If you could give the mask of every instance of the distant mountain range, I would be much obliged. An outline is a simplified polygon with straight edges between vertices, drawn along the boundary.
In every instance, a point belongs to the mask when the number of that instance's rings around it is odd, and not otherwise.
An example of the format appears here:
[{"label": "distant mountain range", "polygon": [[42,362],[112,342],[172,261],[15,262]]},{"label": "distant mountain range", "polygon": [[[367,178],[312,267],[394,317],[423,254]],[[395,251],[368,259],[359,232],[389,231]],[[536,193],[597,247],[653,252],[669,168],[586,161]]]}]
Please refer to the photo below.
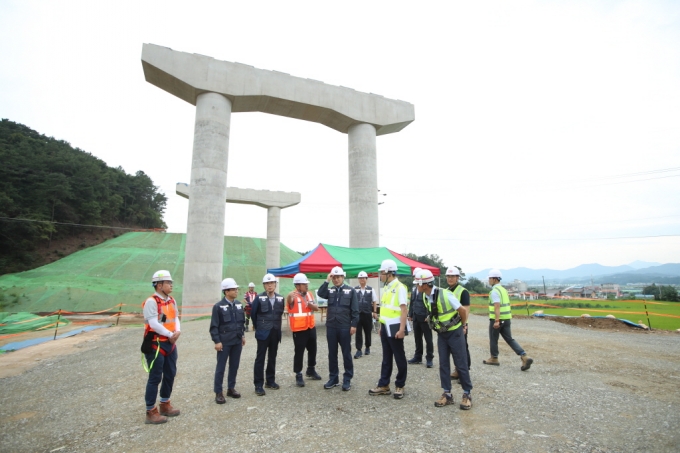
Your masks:
[{"label": "distant mountain range", "polygon": [[[543,277],[547,283],[590,283],[591,279],[596,283],[616,283],[620,284],[633,283],[650,283],[654,282],[664,284],[680,283],[680,263],[669,263],[665,264],[650,262],[636,261],[627,265],[615,266],[604,266],[596,263],[580,265],[576,267],[564,270],[544,269],[531,269],[523,267],[510,269],[501,269],[504,281],[521,280],[527,282],[542,282]],[[468,278],[472,276],[486,281],[489,268],[475,273],[467,274]]]}]

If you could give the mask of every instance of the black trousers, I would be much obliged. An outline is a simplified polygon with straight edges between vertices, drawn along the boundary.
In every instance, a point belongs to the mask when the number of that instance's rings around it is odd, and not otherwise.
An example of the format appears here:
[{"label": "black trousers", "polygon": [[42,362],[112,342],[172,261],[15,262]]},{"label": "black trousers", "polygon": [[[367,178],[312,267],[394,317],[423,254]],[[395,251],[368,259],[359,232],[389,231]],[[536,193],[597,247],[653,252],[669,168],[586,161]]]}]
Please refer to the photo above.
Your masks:
[{"label": "black trousers", "polygon": [[344,368],[343,381],[350,381],[353,376],[353,359],[351,353],[351,336],[349,327],[343,328],[326,327],[328,349],[329,371],[329,380],[338,382],[339,378],[338,351],[338,344],[342,352]]},{"label": "black trousers", "polygon": [[462,325],[458,329],[438,334],[438,344],[439,360],[440,380],[442,388],[445,392],[451,392],[451,380],[450,376],[451,370],[450,366],[449,355],[453,356],[454,365],[458,371],[460,381],[464,392],[469,393],[472,389],[472,384],[468,370],[466,366],[465,342]]},{"label": "black trousers", "polygon": [[257,340],[257,347],[256,358],[254,366],[254,383],[255,387],[259,387],[263,386],[265,379],[264,365],[265,363],[265,355],[267,355],[266,376],[266,383],[275,383],[275,374],[276,362],[279,340],[279,331],[275,330],[271,330],[269,336],[266,340]]},{"label": "black trousers", "polygon": [[380,379],[378,383],[379,387],[389,386],[393,368],[393,357],[397,367],[397,373],[394,386],[404,388],[407,376],[408,366],[405,354],[404,345],[404,339],[397,339],[393,337],[388,337],[385,325],[381,324],[380,336],[383,354]]},{"label": "black trousers", "polygon": [[371,340],[372,324],[372,313],[359,313],[359,321],[356,332],[356,349],[361,350],[363,346],[363,333],[367,337],[365,343],[367,348],[371,348],[372,338]]},{"label": "black trousers", "polygon": [[434,356],[434,348],[433,344],[432,331],[428,323],[424,321],[421,322],[413,320],[413,330],[416,349],[415,351],[414,358],[421,360],[423,356],[423,336],[425,337],[426,347],[426,360],[432,360]]},{"label": "black trousers", "polygon": [[223,392],[223,382],[227,361],[229,362],[228,379],[228,389],[235,389],[237,372],[239,367],[242,348],[242,344],[239,342],[238,344],[230,345],[223,345],[223,350],[217,352],[217,361],[214,379],[214,392],[217,393]]},{"label": "black trousers", "polygon": [[316,366],[317,344],[317,338],[316,327],[298,332],[293,332],[294,348],[294,371],[296,374],[302,372],[304,353],[306,349],[308,353],[308,368],[313,368]]}]

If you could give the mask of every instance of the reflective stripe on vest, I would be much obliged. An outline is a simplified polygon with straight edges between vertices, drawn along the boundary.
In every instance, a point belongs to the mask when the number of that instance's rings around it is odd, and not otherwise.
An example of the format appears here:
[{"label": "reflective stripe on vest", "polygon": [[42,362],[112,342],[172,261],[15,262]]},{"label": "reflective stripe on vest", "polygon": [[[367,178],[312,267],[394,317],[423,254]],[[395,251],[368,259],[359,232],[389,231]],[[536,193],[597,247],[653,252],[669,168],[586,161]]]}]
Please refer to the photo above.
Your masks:
[{"label": "reflective stripe on vest", "polygon": [[[455,294],[447,289],[438,288],[437,303],[437,318],[433,321],[441,326],[445,325],[458,314],[458,312],[449,301],[448,294],[452,294],[455,298]],[[457,324],[448,328],[447,331],[455,330],[461,326],[461,322],[458,322]],[[429,303],[425,303],[426,307],[430,310]],[[428,295],[428,301],[431,299]]]},{"label": "reflective stripe on vest", "polygon": [[491,297],[491,292],[496,291],[499,293],[501,299],[500,304],[500,318],[498,319],[505,320],[512,318],[509,296],[506,289],[499,284],[498,284],[493,287],[489,293],[489,319],[495,319],[495,310],[494,303]]},{"label": "reflective stripe on vest", "polygon": [[315,318],[314,314],[307,304],[314,301],[313,297],[310,292],[307,292],[304,298],[301,294],[296,292],[294,295],[295,298],[293,306],[287,305],[287,309],[289,316],[289,320],[291,331],[296,332],[310,329],[315,327]]},{"label": "reflective stripe on vest", "polygon": [[461,300],[461,296],[464,290],[465,292],[467,289],[459,284],[458,284],[454,290],[453,292],[454,296],[458,299],[459,303]]},{"label": "reflective stripe on vest", "polygon": [[405,292],[406,288],[399,280],[395,279],[383,289],[380,306],[380,316],[379,320],[382,324],[386,324],[386,319],[393,319],[401,317],[401,310],[398,297],[400,289],[402,286]]},{"label": "reflective stripe on vest", "polygon": [[[155,294],[151,297],[156,301],[158,310],[158,322],[171,332],[175,332],[176,326],[175,320],[177,317],[176,301],[171,297],[166,301],[165,301]],[[157,338],[160,342],[169,340],[166,336],[156,334],[153,340],[155,342]],[[145,326],[144,335],[153,330],[148,323]],[[166,317],[166,322],[161,322],[164,313]],[[164,351],[160,352],[165,355]]]}]

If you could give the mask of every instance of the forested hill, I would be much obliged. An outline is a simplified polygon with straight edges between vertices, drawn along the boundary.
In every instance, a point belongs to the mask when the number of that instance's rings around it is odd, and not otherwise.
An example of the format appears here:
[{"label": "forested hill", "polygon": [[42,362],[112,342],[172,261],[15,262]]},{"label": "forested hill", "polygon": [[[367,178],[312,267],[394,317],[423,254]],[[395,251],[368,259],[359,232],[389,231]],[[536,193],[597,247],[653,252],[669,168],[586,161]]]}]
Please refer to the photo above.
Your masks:
[{"label": "forested hill", "polygon": [[[127,174],[121,167],[111,168],[104,162],[85,151],[72,147],[68,142],[45,136],[21,124],[3,118],[0,124],[0,274],[29,269],[45,262],[42,258],[49,244],[95,230],[76,226],[60,225],[64,223],[87,225],[130,226],[137,228],[166,228],[162,218],[167,199],[144,172],[140,171],[133,175]],[[20,221],[11,219],[28,219],[34,221]]]}]

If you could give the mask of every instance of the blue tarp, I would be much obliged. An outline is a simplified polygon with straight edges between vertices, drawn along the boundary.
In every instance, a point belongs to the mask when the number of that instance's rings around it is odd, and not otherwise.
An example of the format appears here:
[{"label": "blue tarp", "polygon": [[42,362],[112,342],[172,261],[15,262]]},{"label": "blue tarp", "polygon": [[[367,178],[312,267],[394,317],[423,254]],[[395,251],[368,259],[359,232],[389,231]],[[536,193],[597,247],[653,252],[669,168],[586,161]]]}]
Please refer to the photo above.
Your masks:
[{"label": "blue tarp", "polygon": [[[35,345],[43,343],[49,341],[53,340],[53,335],[48,337],[44,337],[38,338],[17,342],[9,343],[5,345],[0,347],[0,351],[1,350],[5,352],[12,351]],[[90,331],[101,328],[108,327],[110,326],[87,326],[82,328],[67,332],[63,334],[56,337],[58,339],[74,336],[80,333]]]}]

